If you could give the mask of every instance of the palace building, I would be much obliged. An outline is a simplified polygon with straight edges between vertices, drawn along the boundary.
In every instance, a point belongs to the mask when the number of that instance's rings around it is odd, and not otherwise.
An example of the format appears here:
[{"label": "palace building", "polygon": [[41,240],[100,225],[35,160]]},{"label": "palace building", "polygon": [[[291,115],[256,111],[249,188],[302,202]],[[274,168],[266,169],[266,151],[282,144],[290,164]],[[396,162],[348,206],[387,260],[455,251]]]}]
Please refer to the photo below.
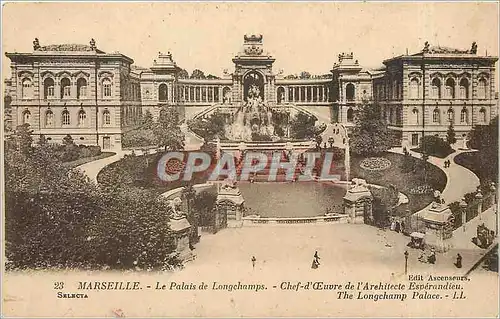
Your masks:
[{"label": "palace building", "polygon": [[99,145],[104,149],[121,149],[121,134],[138,126],[142,114],[149,110],[155,119],[163,106],[176,107],[184,120],[207,115],[216,109],[224,111],[230,117],[239,106],[246,101],[249,88],[256,85],[264,103],[271,108],[287,110],[290,106],[315,116],[322,123],[342,123],[349,129],[354,126],[357,108],[364,103],[380,103],[390,129],[397,133],[399,146],[417,146],[422,135],[438,135],[445,138],[448,127],[452,122],[459,139],[465,139],[468,131],[475,125],[487,124],[497,115],[498,97],[495,93],[495,65],[498,57],[478,56],[476,43],[468,50],[433,47],[427,43],[420,53],[399,56],[383,61],[384,67],[373,70],[362,68],[352,53],[340,53],[331,70],[317,76],[306,74],[287,76],[273,69],[274,57],[264,51],[262,35],[245,35],[242,49],[233,59],[234,69],[231,73],[225,69],[221,77],[189,77],[185,71],[176,64],[171,53],[160,53],[149,68],[135,66],[131,58],[119,53],[106,53],[98,49],[94,40],[88,45],[65,44],[41,46],[37,38],[33,43],[33,53],[5,53],[11,61],[12,78],[5,81],[10,99],[12,128],[25,123],[30,123],[34,136],[44,135],[49,141],[60,142],[68,133],[79,144]]}]

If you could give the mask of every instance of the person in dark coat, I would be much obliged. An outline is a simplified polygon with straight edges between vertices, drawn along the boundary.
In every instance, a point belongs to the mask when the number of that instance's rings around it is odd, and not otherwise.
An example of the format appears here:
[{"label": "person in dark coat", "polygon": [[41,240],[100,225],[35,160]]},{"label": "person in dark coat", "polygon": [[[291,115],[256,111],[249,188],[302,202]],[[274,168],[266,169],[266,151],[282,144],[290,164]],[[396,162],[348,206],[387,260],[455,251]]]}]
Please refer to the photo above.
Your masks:
[{"label": "person in dark coat", "polygon": [[458,268],[462,268],[462,257],[458,252],[456,259],[456,261],[455,266]]},{"label": "person in dark coat", "polygon": [[316,250],[313,258],[312,267],[312,269],[317,269],[320,264],[319,262],[320,256],[319,258],[318,254]]}]

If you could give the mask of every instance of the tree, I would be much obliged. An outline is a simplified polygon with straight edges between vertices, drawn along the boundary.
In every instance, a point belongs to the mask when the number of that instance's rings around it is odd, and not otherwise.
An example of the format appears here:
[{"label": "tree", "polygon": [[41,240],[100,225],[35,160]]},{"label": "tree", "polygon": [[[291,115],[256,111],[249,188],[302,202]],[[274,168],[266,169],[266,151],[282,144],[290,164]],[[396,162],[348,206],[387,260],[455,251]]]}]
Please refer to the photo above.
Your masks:
[{"label": "tree", "polygon": [[377,155],[388,150],[392,146],[393,140],[393,134],[388,128],[385,121],[381,115],[381,107],[377,104],[370,104],[366,103],[359,107],[355,121],[356,123],[350,138],[350,146],[352,151],[357,154],[365,156],[370,156]]},{"label": "tree", "polygon": [[157,145],[165,148],[166,151],[168,149],[173,150],[182,150],[184,147],[184,135],[180,128],[179,114],[173,107],[164,106],[160,111],[159,117],[157,122],[155,126],[154,132],[156,136]]},{"label": "tree", "polygon": [[191,226],[191,230],[190,243],[197,243],[199,240],[198,232],[199,218],[199,212],[193,209],[193,201],[196,195],[196,191],[195,191],[192,183],[190,183],[183,188],[181,194],[182,198],[186,201],[187,207],[187,218]]},{"label": "tree", "polygon": [[225,136],[225,119],[223,114],[215,112],[208,118],[201,118],[193,119],[188,121],[188,127],[195,133],[201,136],[207,141],[213,140],[217,136],[223,139]]},{"label": "tree", "polygon": [[67,146],[69,145],[73,145],[74,143],[74,141],[72,137],[70,136],[72,135],[67,134],[63,139],[63,144]]},{"label": "tree", "polygon": [[202,71],[198,69],[194,69],[192,73],[190,78],[193,79],[205,79],[206,77],[203,71]]},{"label": "tree", "polygon": [[315,126],[316,118],[300,111],[290,122],[290,134],[292,138],[301,139],[309,139],[315,137],[316,133]]},{"label": "tree", "polygon": [[150,111],[148,110],[146,110],[141,119],[141,126],[146,129],[151,129],[153,126],[154,120],[153,122],[153,117]]},{"label": "tree", "polygon": [[311,74],[310,73],[306,71],[302,71],[299,76],[300,79],[309,79],[311,78]]},{"label": "tree", "polygon": [[421,139],[420,151],[426,154],[443,158],[454,152],[453,150],[448,142],[438,136],[428,135]]},{"label": "tree", "polygon": [[183,79],[188,79],[189,77],[189,72],[188,74],[187,70],[183,69],[180,72],[179,70],[178,77],[178,78]]},{"label": "tree", "polygon": [[211,226],[215,227],[215,212],[214,210],[217,198],[217,195],[211,192],[203,191],[195,195],[193,202],[193,209],[198,212],[199,218],[199,226]]},{"label": "tree", "polygon": [[487,182],[489,180],[496,182],[498,178],[498,154],[499,150],[498,141],[498,115],[487,125],[475,125],[469,133],[469,146],[474,149],[478,149],[477,163],[476,167],[479,167],[479,176],[483,183]]},{"label": "tree", "polygon": [[392,186],[387,187],[389,188],[370,188],[373,196],[373,204],[372,208],[373,220],[374,224],[380,227],[385,227],[387,224],[389,215],[392,211],[396,205],[398,201],[398,192],[396,188]]},{"label": "tree", "polygon": [[33,142],[32,134],[33,130],[31,130],[30,125],[26,123],[24,124],[16,127],[15,134],[11,136],[10,143],[12,145],[17,149],[19,149],[22,154],[26,154],[31,150],[31,146]]},{"label": "tree", "polygon": [[450,121],[450,123],[447,132],[447,136],[446,140],[449,145],[455,144],[457,140],[456,137],[456,133],[453,126],[453,122]]},{"label": "tree", "polygon": [[43,146],[47,144],[47,140],[45,136],[46,135],[41,134],[43,135],[40,135],[38,143],[38,145]]}]

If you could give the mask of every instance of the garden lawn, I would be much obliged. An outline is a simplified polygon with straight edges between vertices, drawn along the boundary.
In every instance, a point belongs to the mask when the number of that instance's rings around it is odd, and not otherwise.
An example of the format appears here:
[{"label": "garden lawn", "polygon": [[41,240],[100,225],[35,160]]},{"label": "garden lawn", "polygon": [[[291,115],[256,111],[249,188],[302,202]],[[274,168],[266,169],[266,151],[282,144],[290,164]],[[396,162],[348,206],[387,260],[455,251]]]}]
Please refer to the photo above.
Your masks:
[{"label": "garden lawn", "polygon": [[443,191],[446,185],[447,179],[445,173],[437,167],[427,162],[425,176],[423,171],[417,164],[421,163],[421,160],[409,156],[407,160],[416,168],[409,172],[405,172],[402,168],[404,161],[404,155],[392,153],[385,153],[381,156],[391,161],[391,166],[387,169],[379,171],[370,171],[360,167],[361,161],[365,158],[359,157],[351,157],[351,178],[360,178],[364,179],[371,184],[375,184],[387,187],[391,185],[395,186],[398,191],[406,195],[409,200],[408,204],[401,205],[397,208],[395,213],[400,216],[407,216],[408,212],[413,213],[422,209],[432,202],[433,198],[432,193],[414,195],[410,193],[410,189],[427,184],[435,190]]}]

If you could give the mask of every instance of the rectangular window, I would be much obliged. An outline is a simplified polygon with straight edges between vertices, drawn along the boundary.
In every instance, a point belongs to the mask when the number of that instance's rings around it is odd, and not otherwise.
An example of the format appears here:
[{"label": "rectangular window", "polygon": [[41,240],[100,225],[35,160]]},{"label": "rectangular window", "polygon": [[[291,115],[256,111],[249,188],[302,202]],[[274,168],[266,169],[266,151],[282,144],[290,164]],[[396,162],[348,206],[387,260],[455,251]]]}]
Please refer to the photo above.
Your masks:
[{"label": "rectangular window", "polygon": [[70,97],[71,93],[71,87],[69,86],[65,86],[63,89],[63,97]]},{"label": "rectangular window", "polygon": [[104,87],[104,97],[111,97],[111,84],[105,84]]},{"label": "rectangular window", "polygon": [[54,86],[51,86],[47,88],[47,97],[54,97]]},{"label": "rectangular window", "polygon": [[418,144],[418,134],[412,134],[411,140],[412,146],[417,146]]}]

